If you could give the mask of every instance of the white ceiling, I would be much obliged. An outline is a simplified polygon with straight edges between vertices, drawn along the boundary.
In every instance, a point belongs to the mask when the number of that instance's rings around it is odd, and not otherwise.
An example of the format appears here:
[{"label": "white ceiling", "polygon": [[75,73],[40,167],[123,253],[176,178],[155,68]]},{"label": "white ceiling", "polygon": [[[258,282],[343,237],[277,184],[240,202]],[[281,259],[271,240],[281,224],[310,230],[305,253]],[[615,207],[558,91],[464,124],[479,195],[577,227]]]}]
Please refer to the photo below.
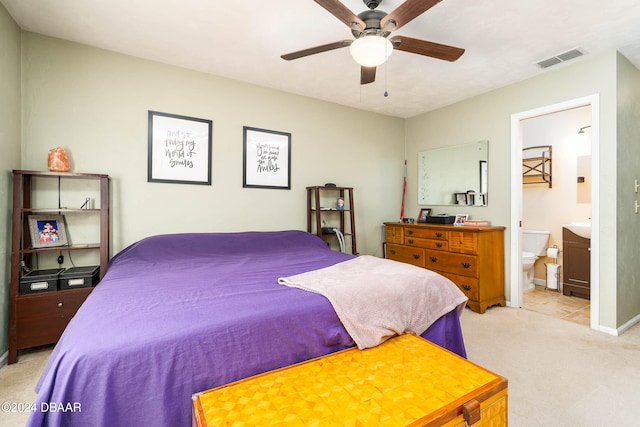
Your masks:
[{"label": "white ceiling", "polygon": [[[408,36],[464,48],[467,52],[456,62],[447,62],[396,50],[387,63],[378,68],[376,83],[359,85],[360,67],[351,59],[348,47],[291,61],[281,60],[282,54],[353,37],[348,27],[312,0],[273,0],[266,2],[251,0],[0,0],[22,29],[110,50],[375,112],[405,118],[426,112],[617,48],[640,69],[640,0],[445,0],[392,34]],[[542,71],[535,63],[573,48],[582,48],[587,55]],[[355,15],[367,9],[361,0],[342,0]],[[383,0],[379,9],[391,13],[403,0]]]}]

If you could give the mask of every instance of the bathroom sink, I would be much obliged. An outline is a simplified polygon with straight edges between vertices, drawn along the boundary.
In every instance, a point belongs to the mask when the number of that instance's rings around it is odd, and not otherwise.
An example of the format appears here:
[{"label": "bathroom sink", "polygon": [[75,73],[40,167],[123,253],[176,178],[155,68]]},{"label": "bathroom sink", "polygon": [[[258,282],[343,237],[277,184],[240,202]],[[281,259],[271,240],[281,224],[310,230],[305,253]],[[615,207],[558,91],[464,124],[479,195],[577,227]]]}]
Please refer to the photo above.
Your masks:
[{"label": "bathroom sink", "polygon": [[584,223],[574,222],[576,223],[564,224],[561,227],[566,228],[577,235],[584,238],[591,239],[591,223]]}]

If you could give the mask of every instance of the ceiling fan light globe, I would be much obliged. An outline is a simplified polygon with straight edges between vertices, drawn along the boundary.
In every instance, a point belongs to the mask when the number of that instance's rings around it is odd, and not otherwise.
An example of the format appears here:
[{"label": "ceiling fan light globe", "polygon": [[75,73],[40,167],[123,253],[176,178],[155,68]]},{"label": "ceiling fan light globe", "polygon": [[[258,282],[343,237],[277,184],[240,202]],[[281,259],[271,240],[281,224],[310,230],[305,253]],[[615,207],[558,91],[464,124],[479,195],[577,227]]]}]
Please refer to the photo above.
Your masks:
[{"label": "ceiling fan light globe", "polygon": [[375,35],[364,36],[354,40],[350,47],[350,52],[354,60],[360,65],[366,67],[375,67],[385,62],[389,57],[393,51],[393,46],[387,38]]}]

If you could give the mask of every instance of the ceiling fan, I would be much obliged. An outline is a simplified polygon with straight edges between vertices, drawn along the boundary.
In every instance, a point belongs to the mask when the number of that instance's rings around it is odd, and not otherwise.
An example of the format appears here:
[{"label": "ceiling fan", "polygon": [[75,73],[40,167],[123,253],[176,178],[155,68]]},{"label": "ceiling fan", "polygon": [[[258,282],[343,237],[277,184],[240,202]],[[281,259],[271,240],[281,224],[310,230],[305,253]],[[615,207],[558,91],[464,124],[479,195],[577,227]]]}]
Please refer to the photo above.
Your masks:
[{"label": "ceiling fan", "polygon": [[[456,61],[465,51],[464,49],[404,36],[395,36],[388,38],[391,32],[397,30],[443,0],[407,0],[389,14],[376,9],[383,0],[362,0],[369,9],[357,15],[352,12],[342,3],[338,0],[313,0],[348,26],[355,38],[354,40],[343,40],[290,53],[280,56],[286,60],[292,60],[315,54],[349,46],[352,56],[361,66],[361,84],[367,84],[375,81],[376,67],[385,62],[393,50],[399,50],[449,61]],[[369,55],[376,56],[372,60]]]}]

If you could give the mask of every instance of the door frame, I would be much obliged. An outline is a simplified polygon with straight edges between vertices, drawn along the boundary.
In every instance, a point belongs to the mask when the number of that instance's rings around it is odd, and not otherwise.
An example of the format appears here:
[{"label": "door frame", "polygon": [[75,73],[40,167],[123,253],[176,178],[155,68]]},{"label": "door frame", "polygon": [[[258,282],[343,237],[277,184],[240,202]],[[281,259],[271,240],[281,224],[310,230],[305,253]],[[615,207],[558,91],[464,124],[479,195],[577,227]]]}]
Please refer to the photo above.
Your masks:
[{"label": "door frame", "polygon": [[527,119],[575,108],[587,106],[591,106],[591,167],[592,175],[591,198],[591,233],[590,308],[590,328],[599,329],[599,218],[598,214],[600,189],[599,166],[599,95],[595,94],[518,113],[511,115],[511,181],[510,258],[510,297],[509,306],[518,308],[522,308],[522,295],[523,291],[522,274],[522,213],[523,195],[522,172],[522,152],[523,146],[522,121]]}]

